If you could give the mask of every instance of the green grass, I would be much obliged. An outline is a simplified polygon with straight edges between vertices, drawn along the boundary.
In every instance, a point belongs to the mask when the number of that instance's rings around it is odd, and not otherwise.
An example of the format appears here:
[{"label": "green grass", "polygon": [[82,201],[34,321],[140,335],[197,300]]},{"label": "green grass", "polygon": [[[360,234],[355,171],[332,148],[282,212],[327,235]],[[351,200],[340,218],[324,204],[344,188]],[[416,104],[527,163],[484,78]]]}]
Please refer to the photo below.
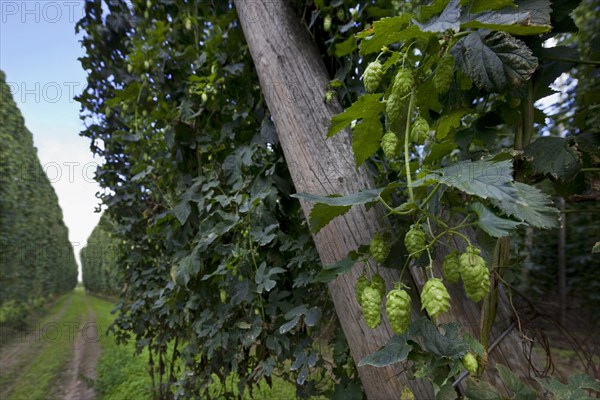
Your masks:
[{"label": "green grass", "polygon": [[[265,381],[261,381],[258,386],[253,389],[253,396],[250,396],[249,392],[245,390],[243,397],[244,400],[254,400],[297,399],[295,385],[292,383],[280,378],[273,376],[273,387],[269,387]],[[217,398],[224,392],[223,387],[220,383],[215,381],[209,388],[209,392],[212,398]],[[238,380],[234,375],[227,378],[226,386],[228,391],[237,395],[238,391],[237,386]],[[326,400],[326,398],[322,396],[315,397],[311,397],[312,400]]]},{"label": "green grass", "polygon": [[91,296],[87,296],[96,315],[98,327],[102,333],[100,340],[102,351],[96,370],[97,374],[95,388],[98,400],[145,400],[151,398],[151,381],[148,371],[148,355],[145,351],[140,356],[135,356],[133,343],[123,346],[117,345],[114,338],[111,334],[105,335],[115,316],[110,313],[115,306],[107,301]]},{"label": "green grass", "polygon": [[[33,314],[28,316],[28,323],[26,327],[18,330],[3,331],[2,338],[2,346],[6,345],[10,346],[15,345],[20,345],[21,341],[29,335],[33,336],[38,329],[48,324],[51,320],[63,307],[70,295],[63,295],[56,300],[53,305],[49,306],[46,310],[38,310]],[[6,397],[18,380],[20,384],[27,382],[20,382],[19,378],[28,368],[35,358],[47,343],[43,340],[37,340],[26,344],[20,352],[15,356],[16,360],[15,364],[11,367],[0,370],[0,393]]]},{"label": "green grass", "polygon": [[75,336],[74,328],[69,328],[72,324],[80,322],[81,315],[85,315],[87,310],[83,298],[84,294],[75,292],[71,296],[70,303],[62,317],[52,324],[48,322],[54,314],[58,313],[69,296],[68,295],[58,301],[50,311],[48,316],[42,320],[36,328],[39,339],[33,343],[43,343],[43,348],[31,358],[28,365],[16,379],[15,386],[8,399],[13,400],[47,400],[55,396],[56,384],[68,364],[71,354],[73,341]]}]

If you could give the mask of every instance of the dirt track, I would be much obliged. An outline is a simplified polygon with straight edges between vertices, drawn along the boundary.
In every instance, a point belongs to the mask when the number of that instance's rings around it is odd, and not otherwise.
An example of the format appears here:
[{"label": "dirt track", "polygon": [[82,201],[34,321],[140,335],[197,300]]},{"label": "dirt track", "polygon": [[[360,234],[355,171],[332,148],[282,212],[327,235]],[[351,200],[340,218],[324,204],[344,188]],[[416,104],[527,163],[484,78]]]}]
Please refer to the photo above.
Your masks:
[{"label": "dirt track", "polygon": [[[0,399],[6,399],[13,389],[13,385],[6,382],[14,382],[14,377],[20,375],[34,357],[42,351],[46,344],[44,341],[40,341],[34,332],[26,332],[17,333],[10,343],[3,346],[0,350]],[[70,305],[71,299],[69,297],[57,312],[45,320],[46,323],[55,323],[61,319]]]},{"label": "dirt track", "polygon": [[97,327],[95,314],[87,303],[88,313],[74,342],[72,357],[67,374],[68,379],[66,392],[64,395],[64,400],[93,400],[95,395],[91,384],[96,377],[96,365],[101,353],[99,338],[100,333]]},{"label": "dirt track", "polygon": [[[65,365],[61,376],[57,381],[53,393],[48,393],[49,397],[69,400],[92,400],[96,398],[92,387],[96,374],[96,365],[101,353],[99,338],[100,333],[96,325],[96,317],[86,297],[82,297],[87,307],[87,314],[80,316],[80,323],[73,340],[68,361]],[[48,346],[53,346],[51,341],[41,340],[35,328],[29,328],[23,332],[12,332],[10,341],[0,348],[0,399],[8,399],[15,388],[17,380],[44,350]],[[73,299],[69,296],[55,313],[43,319],[43,324],[58,323],[70,306]]]}]

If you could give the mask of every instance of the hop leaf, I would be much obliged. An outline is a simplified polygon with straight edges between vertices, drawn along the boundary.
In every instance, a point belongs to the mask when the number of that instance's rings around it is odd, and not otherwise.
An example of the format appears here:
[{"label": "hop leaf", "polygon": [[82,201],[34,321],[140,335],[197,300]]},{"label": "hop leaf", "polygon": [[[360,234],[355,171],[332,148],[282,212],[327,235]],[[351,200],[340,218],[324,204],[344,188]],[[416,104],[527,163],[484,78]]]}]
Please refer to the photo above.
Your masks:
[{"label": "hop leaf", "polygon": [[447,255],[444,259],[442,267],[442,274],[445,280],[451,283],[457,283],[460,277],[460,269],[461,271],[460,265],[459,254],[456,250]]},{"label": "hop leaf", "polygon": [[433,277],[432,279],[428,280],[424,286],[421,295],[421,299],[422,309],[426,309],[428,314],[433,318],[448,310],[451,307],[449,302],[450,298],[448,291],[441,280]]},{"label": "hop leaf", "polygon": [[454,57],[450,53],[446,53],[440,60],[436,69],[435,74],[433,80],[434,86],[438,94],[443,94],[447,92],[453,80],[454,74]]},{"label": "hop leaf", "polygon": [[483,258],[479,255],[480,251],[476,248],[469,245],[464,253],[460,255],[459,259],[460,267],[460,275],[462,279],[465,292],[468,298],[475,302],[479,302],[486,296],[490,289],[490,273]]},{"label": "hop leaf", "polygon": [[427,122],[424,118],[419,117],[414,123],[411,132],[411,139],[414,143],[419,144],[423,144],[428,137],[430,128]]},{"label": "hop leaf", "polygon": [[426,236],[424,232],[417,226],[413,225],[410,230],[406,233],[404,241],[405,246],[409,253],[416,258],[418,258],[426,245]]},{"label": "hop leaf", "polygon": [[374,93],[380,85],[383,75],[383,69],[381,64],[377,61],[372,61],[374,62],[369,63],[364,73],[363,77],[363,81],[365,89],[368,93]]},{"label": "hop leaf", "polygon": [[402,99],[400,94],[393,93],[386,99],[386,113],[388,117],[389,122],[393,124],[401,119],[402,110],[403,104]]},{"label": "hop leaf", "polygon": [[398,289],[394,289],[387,294],[386,301],[386,311],[387,317],[394,332],[399,335],[405,332],[408,328],[410,321],[410,307],[411,299],[408,293],[404,290]]},{"label": "hop leaf", "polygon": [[382,299],[380,292],[376,288],[369,286],[364,289],[361,296],[362,302],[362,307],[363,315],[365,319],[367,326],[371,328],[375,328],[380,325],[381,321],[381,315],[380,311]]},{"label": "hop leaf", "polygon": [[381,144],[384,154],[388,158],[392,158],[395,156],[398,144],[398,138],[394,132],[388,132],[382,137]]},{"label": "hop leaf", "polygon": [[382,235],[376,234],[372,239],[369,246],[370,253],[374,260],[379,263],[383,263],[387,257],[389,252],[389,248]]},{"label": "hop leaf", "polygon": [[400,96],[407,94],[412,89],[414,82],[414,78],[411,70],[405,68],[401,68],[397,73],[394,79],[393,87],[392,88],[392,92]]}]

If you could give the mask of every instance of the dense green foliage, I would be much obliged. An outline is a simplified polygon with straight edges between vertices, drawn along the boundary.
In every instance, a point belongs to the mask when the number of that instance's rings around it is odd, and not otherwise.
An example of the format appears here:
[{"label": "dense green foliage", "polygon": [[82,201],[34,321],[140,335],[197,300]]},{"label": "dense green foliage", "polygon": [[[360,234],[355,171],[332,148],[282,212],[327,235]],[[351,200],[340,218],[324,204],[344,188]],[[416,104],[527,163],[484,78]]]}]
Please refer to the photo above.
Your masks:
[{"label": "dense green foliage", "polygon": [[[86,2],[86,14],[79,24],[87,54],[81,61],[88,74],[89,89],[80,98],[93,151],[106,161],[97,174],[114,235],[126,249],[116,261],[124,273],[125,288],[114,330],[121,339],[134,338],[138,351],[149,350],[155,393],[159,398],[208,396],[210,381],[238,375],[240,390],[276,373],[297,381],[300,395],[327,389],[311,372],[326,363],[315,342],[334,315],[321,282],[349,270],[348,262],[322,271],[297,202],[289,197],[294,191],[262,93],[267,90],[289,90],[282,81],[261,89],[231,2],[178,1]],[[356,195],[333,197],[301,196],[321,203],[310,215],[314,232],[355,204],[383,203],[393,215],[394,229],[381,235],[393,244],[391,265],[401,268],[412,255],[415,266],[427,266],[426,277],[440,276],[430,265],[440,256],[434,246],[464,247],[472,242],[482,248],[475,275],[462,271],[463,277],[484,279],[485,287],[469,282],[469,296],[477,302],[495,298],[506,260],[498,260],[494,250],[526,225],[541,228],[557,226],[557,213],[548,195],[534,185],[546,179],[560,187],[577,180],[587,180],[596,163],[594,146],[584,148],[593,131],[574,130],[568,138],[542,139],[544,119],[534,112],[533,102],[549,94],[548,84],[577,63],[555,63],[556,54],[549,54],[541,44],[549,37],[576,29],[568,16],[574,5],[565,4],[551,15],[548,1],[517,2],[524,8],[517,10],[511,1],[475,2],[438,1],[418,9],[392,1],[296,2],[332,77],[324,102],[337,95],[347,110],[332,120],[330,136],[351,125],[356,161],[367,165],[383,188]],[[470,337],[461,335],[457,324],[446,325],[446,335],[438,334],[431,323],[419,322],[392,345],[397,352],[386,363],[403,361],[409,353],[418,360],[415,376],[428,377],[434,363],[438,388],[452,392],[450,378],[459,373],[468,350],[483,358],[493,320],[482,325],[483,346]],[[340,380],[335,396],[356,392],[355,373],[342,337],[335,338],[334,372]],[[424,296],[426,309],[436,316],[451,307],[440,279],[435,280],[435,293]],[[411,224],[423,231],[423,241],[408,240],[423,247],[407,255],[401,240]],[[370,326],[379,325],[382,294],[368,289]],[[388,251],[371,254],[365,245],[353,254],[355,261],[386,258]],[[360,79],[367,64],[377,58],[382,65],[369,69],[367,95]],[[397,136],[380,147],[383,132]],[[381,356],[365,363],[382,366]],[[329,334],[319,344],[333,345]],[[583,189],[573,186],[568,193],[577,194]],[[424,349],[412,340],[423,337]],[[559,157],[570,162],[552,164]]]},{"label": "dense green foliage", "polygon": [[112,229],[111,222],[106,215],[103,215],[97,226],[95,227],[87,241],[86,246],[81,250],[80,255],[82,270],[82,278],[83,284],[87,291],[110,296],[117,296],[123,287],[123,272],[119,263],[120,255],[123,251],[118,240],[114,239],[111,233]]},{"label": "dense green foliage", "polygon": [[[126,344],[118,344],[112,335],[101,334],[100,341],[102,352],[96,370],[97,377],[94,383],[94,389],[98,400],[147,400],[152,398],[152,378],[148,373],[149,352],[145,350],[140,354],[135,354],[135,344],[133,340]],[[264,382],[253,390],[253,398],[247,391],[242,400],[269,400],[280,399],[291,400],[295,399],[295,385],[278,377],[274,377],[271,388]],[[95,313],[97,326],[103,334],[113,319],[112,311],[115,305],[92,296],[87,296],[87,300]],[[224,388],[217,378],[210,387],[209,392],[218,399],[225,392],[237,392],[238,379],[232,376],[227,379]],[[326,400],[323,398],[314,400]]]},{"label": "dense green foliage", "polygon": [[28,307],[39,304],[44,298],[71,290],[77,283],[77,268],[72,247],[68,239],[68,233],[56,195],[38,159],[31,132],[25,127],[23,118],[12,97],[4,72],[0,71],[0,231],[0,322],[19,319]]},{"label": "dense green foliage", "polygon": [[[210,382],[216,378],[223,383],[234,372],[239,378],[239,389],[250,388],[264,378],[269,382],[274,372],[296,383],[307,393],[332,388],[319,347],[329,349],[328,342],[336,340],[336,368],[342,390],[356,379],[345,346],[324,284],[312,282],[318,270],[316,253],[297,201],[289,197],[293,190],[272,123],[264,103],[235,12],[226,1],[210,5],[200,2],[134,2],[131,10],[125,2],[109,2],[106,15],[100,1],[86,3],[86,15],[78,24],[87,53],[81,64],[89,71],[88,88],[80,99],[89,127],[83,134],[92,140],[92,149],[106,161],[97,172],[97,179],[105,191],[102,197],[114,226],[112,231],[126,249],[119,260],[126,285],[114,330],[123,340],[134,337],[138,350],[150,349],[156,395],[166,399],[176,392],[185,397],[207,396]],[[320,375],[312,373],[316,367],[326,377],[324,387]]]}]

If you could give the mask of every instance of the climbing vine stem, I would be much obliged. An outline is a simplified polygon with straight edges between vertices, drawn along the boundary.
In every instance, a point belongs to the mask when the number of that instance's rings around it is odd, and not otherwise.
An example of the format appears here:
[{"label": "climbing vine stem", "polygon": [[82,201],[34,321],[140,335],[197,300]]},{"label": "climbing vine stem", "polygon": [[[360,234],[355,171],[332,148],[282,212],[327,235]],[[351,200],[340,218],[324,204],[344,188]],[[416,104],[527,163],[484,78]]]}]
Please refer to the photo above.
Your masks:
[{"label": "climbing vine stem", "polygon": [[415,199],[413,190],[412,186],[412,182],[410,164],[410,156],[409,152],[411,120],[414,103],[415,100],[414,89],[411,93],[408,108],[405,135],[404,149],[405,167],[407,183],[410,201],[414,203]]}]

